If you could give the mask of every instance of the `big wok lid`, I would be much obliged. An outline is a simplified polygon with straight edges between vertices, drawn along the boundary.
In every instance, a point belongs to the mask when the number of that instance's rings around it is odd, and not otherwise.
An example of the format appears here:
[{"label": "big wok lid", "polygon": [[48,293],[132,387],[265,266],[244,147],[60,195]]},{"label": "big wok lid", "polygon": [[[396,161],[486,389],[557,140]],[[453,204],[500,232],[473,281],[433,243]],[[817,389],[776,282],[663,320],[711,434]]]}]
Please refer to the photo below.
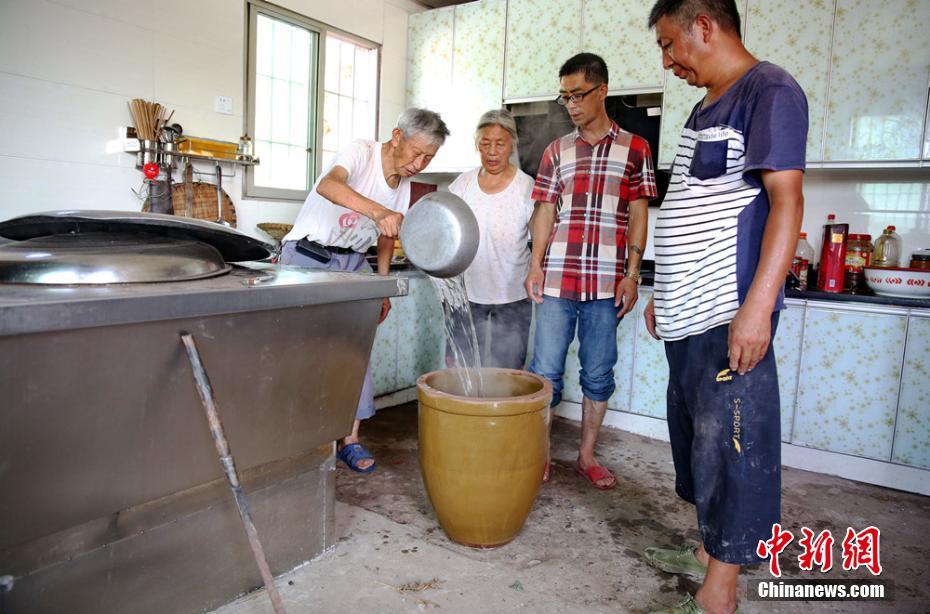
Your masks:
[{"label": "big wok lid", "polygon": [[272,255],[273,246],[237,230],[202,220],[163,214],[104,210],[62,210],[25,215],[0,222],[0,237],[20,241],[53,235],[96,233],[115,233],[126,234],[141,233],[179,239],[193,239],[210,245],[218,250],[226,262],[264,260]]}]

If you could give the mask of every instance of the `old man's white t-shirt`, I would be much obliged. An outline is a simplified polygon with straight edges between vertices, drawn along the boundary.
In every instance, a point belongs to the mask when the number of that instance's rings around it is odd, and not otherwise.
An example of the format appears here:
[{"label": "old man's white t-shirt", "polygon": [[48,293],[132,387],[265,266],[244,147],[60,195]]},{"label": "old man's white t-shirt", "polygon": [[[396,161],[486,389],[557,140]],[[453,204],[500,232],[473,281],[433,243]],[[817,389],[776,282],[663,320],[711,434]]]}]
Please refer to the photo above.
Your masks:
[{"label": "old man's white t-shirt", "polygon": [[405,214],[409,206],[410,194],[410,178],[402,178],[397,188],[391,188],[385,180],[382,165],[382,143],[366,140],[357,140],[336,155],[331,165],[320,176],[310,192],[295,221],[293,229],[284,237],[283,241],[297,241],[306,237],[325,246],[348,248],[358,252],[366,252],[376,241],[379,235],[377,225],[370,218],[328,200],[317,192],[317,187],[321,179],[335,166],[343,167],[348,173],[347,185],[360,194],[394,211]]}]

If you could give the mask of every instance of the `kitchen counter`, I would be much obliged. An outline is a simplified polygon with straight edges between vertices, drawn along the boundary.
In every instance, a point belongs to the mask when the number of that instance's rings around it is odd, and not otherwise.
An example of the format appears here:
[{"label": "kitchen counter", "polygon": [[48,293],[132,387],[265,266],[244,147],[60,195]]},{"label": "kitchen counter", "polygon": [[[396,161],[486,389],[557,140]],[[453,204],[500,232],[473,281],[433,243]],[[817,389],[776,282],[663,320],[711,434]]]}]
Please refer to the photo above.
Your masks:
[{"label": "kitchen counter", "polygon": [[804,300],[812,300],[831,301],[848,303],[853,302],[901,307],[930,309],[930,298],[907,298],[859,294],[831,293],[813,290],[800,291],[795,289],[786,289],[785,296],[789,298]]}]

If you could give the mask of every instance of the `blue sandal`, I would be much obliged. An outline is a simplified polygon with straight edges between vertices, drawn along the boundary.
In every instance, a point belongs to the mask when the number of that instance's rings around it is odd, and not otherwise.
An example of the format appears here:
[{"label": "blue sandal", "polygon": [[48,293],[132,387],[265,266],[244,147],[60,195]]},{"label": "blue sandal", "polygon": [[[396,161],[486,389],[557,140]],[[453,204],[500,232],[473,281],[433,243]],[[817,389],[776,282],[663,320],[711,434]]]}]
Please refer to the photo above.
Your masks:
[{"label": "blue sandal", "polygon": [[352,443],[345,446],[337,452],[337,458],[342,461],[352,470],[359,473],[369,473],[375,470],[377,463],[375,462],[367,468],[359,468],[358,463],[363,460],[368,459],[375,459],[360,443]]}]

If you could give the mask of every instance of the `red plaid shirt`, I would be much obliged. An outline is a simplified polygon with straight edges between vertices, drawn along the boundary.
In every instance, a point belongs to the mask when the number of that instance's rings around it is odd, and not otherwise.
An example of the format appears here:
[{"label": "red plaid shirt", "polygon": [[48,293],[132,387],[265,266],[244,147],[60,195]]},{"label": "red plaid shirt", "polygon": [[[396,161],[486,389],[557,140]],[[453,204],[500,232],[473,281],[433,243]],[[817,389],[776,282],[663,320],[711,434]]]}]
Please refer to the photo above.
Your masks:
[{"label": "red plaid shirt", "polygon": [[609,132],[594,145],[585,142],[578,130],[551,143],[544,152],[538,172],[532,198],[537,201],[556,203],[558,211],[542,266],[545,276],[543,294],[565,299],[587,301],[614,297],[616,285],[624,274],[629,203],[638,199],[655,197],[657,193],[649,145],[643,138],[623,130],[612,121]]}]

